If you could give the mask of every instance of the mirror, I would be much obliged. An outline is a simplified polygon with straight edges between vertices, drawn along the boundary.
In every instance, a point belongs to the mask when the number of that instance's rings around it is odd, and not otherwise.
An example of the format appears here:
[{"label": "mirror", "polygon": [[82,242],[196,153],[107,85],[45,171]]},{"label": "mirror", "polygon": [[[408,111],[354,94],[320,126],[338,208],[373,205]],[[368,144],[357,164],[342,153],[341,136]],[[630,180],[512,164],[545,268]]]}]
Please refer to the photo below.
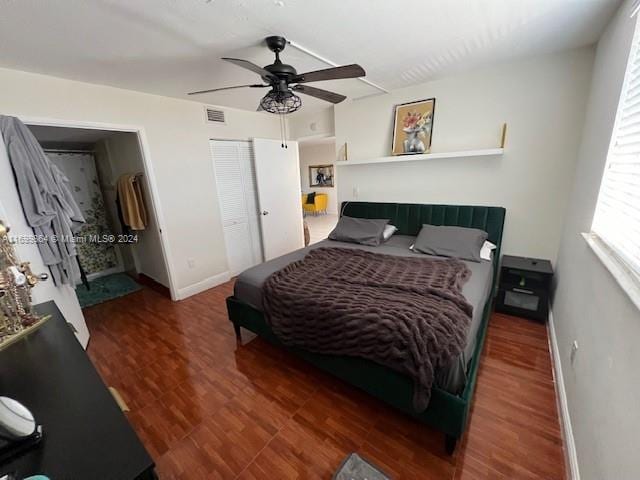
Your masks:
[{"label": "mirror", "polygon": [[33,415],[24,405],[13,399],[0,396],[0,437],[9,440],[20,440],[28,437],[32,435],[36,432],[37,425]]}]

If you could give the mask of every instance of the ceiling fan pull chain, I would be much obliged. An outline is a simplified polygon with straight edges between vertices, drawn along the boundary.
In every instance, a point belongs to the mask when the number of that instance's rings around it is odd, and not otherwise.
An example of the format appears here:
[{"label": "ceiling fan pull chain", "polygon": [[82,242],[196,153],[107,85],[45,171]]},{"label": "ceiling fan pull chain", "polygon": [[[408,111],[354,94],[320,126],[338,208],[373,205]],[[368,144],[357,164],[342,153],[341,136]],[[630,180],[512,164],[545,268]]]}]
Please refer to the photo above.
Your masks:
[{"label": "ceiling fan pull chain", "polygon": [[280,126],[281,142],[281,148],[285,148],[284,122],[284,116],[281,112],[279,115]]},{"label": "ceiling fan pull chain", "polygon": [[284,137],[283,135],[284,141],[285,149],[288,149],[287,138],[287,123],[284,114],[281,115],[283,124]]}]

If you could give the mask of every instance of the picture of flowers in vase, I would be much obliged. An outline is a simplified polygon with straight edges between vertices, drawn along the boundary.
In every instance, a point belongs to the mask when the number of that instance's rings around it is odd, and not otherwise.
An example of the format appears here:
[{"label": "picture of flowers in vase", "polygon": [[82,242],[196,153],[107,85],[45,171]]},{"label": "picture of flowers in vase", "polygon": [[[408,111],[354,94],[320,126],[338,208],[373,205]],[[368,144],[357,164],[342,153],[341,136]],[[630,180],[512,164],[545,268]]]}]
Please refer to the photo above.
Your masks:
[{"label": "picture of flowers in vase", "polygon": [[392,150],[392,155],[419,154],[428,152],[431,145],[431,141],[433,128],[433,117],[435,105],[435,98],[397,105],[395,108],[395,113],[394,132]]}]

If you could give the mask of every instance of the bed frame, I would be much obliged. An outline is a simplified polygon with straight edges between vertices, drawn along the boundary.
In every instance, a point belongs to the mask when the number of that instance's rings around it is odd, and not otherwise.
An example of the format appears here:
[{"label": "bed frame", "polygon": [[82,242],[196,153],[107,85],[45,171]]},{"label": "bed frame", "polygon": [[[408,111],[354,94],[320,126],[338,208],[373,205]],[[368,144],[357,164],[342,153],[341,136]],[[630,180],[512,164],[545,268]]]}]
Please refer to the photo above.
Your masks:
[{"label": "bed frame", "polygon": [[477,334],[476,346],[468,368],[468,377],[464,389],[458,396],[437,387],[433,387],[429,406],[424,412],[415,412],[412,407],[413,391],[413,381],[407,376],[371,361],[355,357],[317,354],[299,349],[284,347],[264,320],[263,313],[232,296],[227,298],[228,315],[237,336],[240,340],[240,327],[244,327],[270,342],[288,349],[312,364],[361,389],[416,419],[445,433],[445,448],[449,454],[453,453],[457,442],[464,432],[477,379],[480,357],[483,347],[495,292],[504,222],[506,210],[500,207],[353,202],[343,202],[340,214],[353,217],[375,219],[390,219],[390,223],[398,227],[399,234],[416,236],[423,224],[458,226],[477,228],[487,231],[489,241],[497,246],[494,256],[494,274],[492,284],[492,293],[485,304],[481,324]]}]

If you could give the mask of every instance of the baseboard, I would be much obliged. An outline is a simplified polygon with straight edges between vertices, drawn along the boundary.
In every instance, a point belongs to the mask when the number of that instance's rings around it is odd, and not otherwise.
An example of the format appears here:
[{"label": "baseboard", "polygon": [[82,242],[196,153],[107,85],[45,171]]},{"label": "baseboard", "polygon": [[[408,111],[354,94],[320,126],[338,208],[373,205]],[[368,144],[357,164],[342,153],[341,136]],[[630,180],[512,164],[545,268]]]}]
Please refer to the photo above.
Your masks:
[{"label": "baseboard", "polygon": [[201,292],[219,285],[228,281],[231,277],[229,272],[225,270],[225,272],[209,277],[201,281],[184,288],[178,289],[177,294],[177,300],[182,300]]},{"label": "baseboard", "polygon": [[573,480],[580,480],[580,476],[576,450],[566,393],[562,369],[561,359],[557,341],[553,316],[550,311],[548,324],[549,340],[553,369],[554,380],[556,387],[558,408],[563,432],[565,459],[568,471],[568,476]]}]

